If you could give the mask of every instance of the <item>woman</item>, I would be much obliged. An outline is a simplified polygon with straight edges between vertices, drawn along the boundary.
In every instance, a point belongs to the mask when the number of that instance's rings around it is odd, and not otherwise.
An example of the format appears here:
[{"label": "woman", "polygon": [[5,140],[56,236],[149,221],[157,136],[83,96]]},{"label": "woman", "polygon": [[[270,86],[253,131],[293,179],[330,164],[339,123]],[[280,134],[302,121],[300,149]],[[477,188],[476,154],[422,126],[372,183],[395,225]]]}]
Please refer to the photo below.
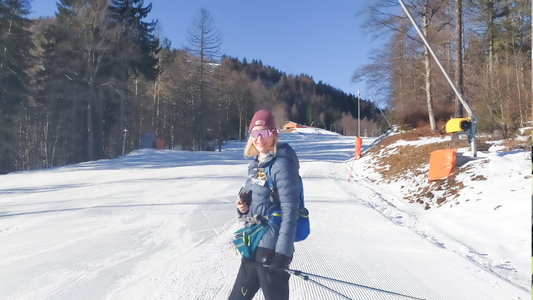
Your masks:
[{"label": "woman", "polygon": [[[250,136],[244,151],[245,156],[256,158],[249,166],[248,179],[243,190],[248,197],[247,201],[241,198],[236,199],[237,211],[243,218],[256,216],[270,217],[274,211],[281,211],[281,222],[267,222],[269,227],[264,236],[260,240],[253,259],[242,258],[241,265],[234,286],[228,300],[239,300],[252,299],[260,287],[266,300],[280,300],[289,299],[289,279],[290,275],[282,270],[289,266],[293,256],[299,206],[299,162],[294,150],[287,144],[278,144],[278,137],[275,124],[274,117],[268,110],[260,110],[254,114],[249,127]],[[269,187],[264,169],[270,165],[271,180],[276,188],[273,193]],[[262,265],[269,265],[268,269]]]}]

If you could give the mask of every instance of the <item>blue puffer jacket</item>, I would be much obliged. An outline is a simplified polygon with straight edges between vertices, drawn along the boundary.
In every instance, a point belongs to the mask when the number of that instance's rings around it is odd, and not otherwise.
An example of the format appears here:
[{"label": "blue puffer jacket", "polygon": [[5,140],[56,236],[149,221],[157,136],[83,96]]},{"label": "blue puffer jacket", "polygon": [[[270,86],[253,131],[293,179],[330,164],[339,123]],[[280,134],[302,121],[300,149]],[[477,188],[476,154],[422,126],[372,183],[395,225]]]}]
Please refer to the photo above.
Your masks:
[{"label": "blue puffer jacket", "polygon": [[[282,218],[280,225],[270,222],[268,222],[270,228],[260,241],[258,247],[266,248],[289,257],[293,256],[299,208],[299,162],[295,152],[288,144],[279,143],[277,149],[276,157],[269,152],[264,162],[259,163],[257,157],[249,166],[248,179],[245,186],[244,191],[251,191],[251,203],[247,216],[252,217],[256,215],[266,216],[273,211],[277,211],[281,210]],[[258,179],[258,172],[263,172],[266,167],[271,164],[271,169],[270,169],[272,180],[278,192],[279,200],[270,201],[271,192],[266,179],[262,179],[261,173]]]}]

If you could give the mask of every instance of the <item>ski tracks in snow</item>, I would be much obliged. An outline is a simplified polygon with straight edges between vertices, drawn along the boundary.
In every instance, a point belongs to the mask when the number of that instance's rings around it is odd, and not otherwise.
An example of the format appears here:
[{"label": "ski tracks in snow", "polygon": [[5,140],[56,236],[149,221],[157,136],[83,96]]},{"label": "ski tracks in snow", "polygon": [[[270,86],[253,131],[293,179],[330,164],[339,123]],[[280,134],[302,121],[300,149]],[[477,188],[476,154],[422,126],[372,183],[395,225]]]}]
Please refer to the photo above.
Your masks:
[{"label": "ski tracks in snow", "polygon": [[[415,231],[417,220],[404,208],[404,204],[382,191],[373,189],[371,185],[360,181],[348,184],[343,164],[327,162],[306,161],[302,163],[301,175],[304,181],[306,204],[310,211],[311,233],[307,240],[295,244],[295,254],[291,269],[349,282],[368,287],[424,299],[527,299],[529,293],[490,273],[444,247],[438,240],[428,233]],[[156,275],[159,281],[150,292],[150,299],[227,299],[237,274],[241,258],[232,248],[233,233],[243,226],[234,218],[224,223],[214,215],[234,215],[234,206],[227,213],[214,214],[209,211],[219,209],[211,205],[198,208],[197,213],[211,220],[203,220],[204,229],[193,223],[194,232],[188,232],[191,246],[166,254],[168,258],[154,258],[150,261],[164,262],[152,268],[165,272]],[[293,275],[290,280],[291,300],[334,300],[343,298],[310,282]],[[352,299],[377,299],[396,300],[409,298],[380,291],[312,278],[318,282]],[[119,299],[128,299],[127,295],[138,295],[135,286],[129,286],[128,293]],[[260,290],[254,300],[265,300]],[[201,238],[196,237],[200,233],[205,235]]]},{"label": "ski tracks in snow", "polygon": [[[494,271],[494,267],[498,268],[501,266],[492,266],[478,256],[475,251],[456,241],[449,241],[443,242],[443,238],[436,236],[432,233],[419,228],[416,215],[410,212],[406,204],[361,178],[356,178],[350,184],[344,175],[349,171],[345,164],[331,163],[328,176],[354,203],[361,204],[381,214],[383,218],[398,226],[409,230],[434,246],[433,252],[437,254],[441,253],[447,258],[443,260],[431,259],[431,264],[439,265],[444,269],[449,269],[450,274],[443,273],[430,275],[435,277],[435,282],[429,283],[430,289],[437,291],[437,295],[425,297],[428,299],[477,299],[519,299],[529,298],[530,290]],[[466,285],[460,284],[454,292],[450,292],[450,285],[444,283],[453,276],[464,278]],[[476,290],[474,286],[479,286],[479,294],[471,292]],[[427,272],[424,270],[417,270],[415,266],[413,272]],[[458,248],[469,249],[465,252],[457,250]],[[456,298],[449,295],[457,293]],[[417,253],[414,247],[412,253]],[[467,284],[475,281],[475,284]],[[487,284],[485,288],[482,283]],[[415,284],[423,283],[421,281]]]},{"label": "ski tracks in snow", "polygon": [[[346,165],[343,166],[337,165],[331,176],[336,179],[337,184],[348,194],[355,200],[379,212],[386,218],[395,224],[401,226],[408,228],[413,232],[432,243],[436,246],[454,253],[468,260],[472,263],[508,283],[525,292],[530,293],[527,287],[530,282],[518,282],[513,279],[512,273],[516,271],[507,261],[502,263],[494,262],[488,259],[486,254],[481,253],[461,242],[442,235],[436,234],[420,228],[418,219],[415,214],[409,212],[409,207],[404,203],[398,200],[393,196],[385,194],[363,178],[355,177],[352,185],[338,177],[339,172],[347,171]],[[358,188],[354,189],[354,184]]]},{"label": "ski tracks in snow", "polygon": [[[139,263],[134,272],[114,289],[112,293],[108,294],[105,299],[226,299],[231,287],[239,265],[237,253],[232,252],[231,242],[233,233],[241,227],[236,218],[228,221],[220,227],[215,228],[209,232],[205,230],[196,231],[184,230],[184,237],[179,238],[182,244],[170,244],[164,249],[157,252],[145,262]],[[231,270],[230,275],[227,270]]]}]

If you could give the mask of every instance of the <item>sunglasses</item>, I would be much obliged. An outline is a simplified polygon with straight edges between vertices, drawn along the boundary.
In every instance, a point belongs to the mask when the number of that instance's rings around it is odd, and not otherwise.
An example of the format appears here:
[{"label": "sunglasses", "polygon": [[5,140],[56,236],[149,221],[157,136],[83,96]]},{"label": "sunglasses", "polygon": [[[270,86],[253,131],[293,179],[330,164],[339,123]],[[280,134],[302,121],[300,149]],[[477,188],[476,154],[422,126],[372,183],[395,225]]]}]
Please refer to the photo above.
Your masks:
[{"label": "sunglasses", "polygon": [[251,131],[251,135],[255,140],[260,135],[263,137],[261,138],[266,138],[272,135],[272,131],[269,129],[264,129],[260,130],[253,130]]}]

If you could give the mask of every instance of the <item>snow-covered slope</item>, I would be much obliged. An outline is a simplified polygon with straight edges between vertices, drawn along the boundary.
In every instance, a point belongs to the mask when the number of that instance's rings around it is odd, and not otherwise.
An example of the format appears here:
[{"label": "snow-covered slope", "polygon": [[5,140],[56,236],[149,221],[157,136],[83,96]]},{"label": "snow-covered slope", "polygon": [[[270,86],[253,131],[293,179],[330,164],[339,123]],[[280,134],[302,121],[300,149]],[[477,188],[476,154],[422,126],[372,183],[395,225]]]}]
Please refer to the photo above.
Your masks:
[{"label": "snow-covered slope", "polygon": [[[248,161],[242,157],[243,142],[228,142],[221,152],[194,152],[163,150],[139,150],[119,159],[99,161],[46,170],[8,174],[0,177],[0,299],[227,299],[241,260],[231,247],[232,233],[242,226],[236,221],[235,196],[245,180]],[[294,147],[301,161],[301,170],[311,221],[311,236],[305,241],[297,244],[292,268],[307,272],[425,299],[525,299],[530,297],[529,271],[519,266],[529,263],[529,250],[521,248],[529,246],[529,226],[521,228],[522,218],[528,218],[529,206],[519,209],[519,202],[497,212],[510,218],[494,236],[492,221],[480,217],[494,203],[510,199],[514,194],[491,195],[486,186],[477,186],[472,182],[473,190],[484,190],[480,197],[492,204],[485,206],[482,201],[472,201],[460,214],[456,208],[425,211],[402,200],[401,193],[392,185],[377,185],[364,179],[362,174],[364,159],[355,162],[354,178],[348,181],[355,138],[332,135],[292,133],[279,136]],[[342,299],[335,294],[294,276],[291,280],[291,299]],[[354,299],[406,299],[400,296],[323,281],[318,281]],[[523,163],[519,153],[501,156],[509,161],[498,166],[494,173],[501,173]],[[503,253],[506,261],[499,265],[486,265],[470,258],[468,252],[496,262]],[[522,184],[521,176],[509,170],[510,181]],[[469,217],[475,225],[475,235],[465,231],[473,226],[465,223]],[[362,147],[368,147],[375,138],[365,138]],[[456,245],[465,245],[465,254],[458,251]],[[499,241],[506,233],[509,238]],[[521,252],[528,254],[520,260]],[[255,299],[263,299],[259,292]],[[509,272],[496,272],[500,268]]]},{"label": "snow-covered slope", "polygon": [[[498,141],[486,151],[478,151],[477,158],[472,159],[469,148],[459,148],[457,152],[458,159],[454,173],[455,187],[448,184],[429,183],[427,177],[429,165],[424,165],[417,172],[389,181],[373,170],[378,157],[397,151],[398,146],[410,145],[415,146],[439,143],[450,140],[449,136],[445,138],[424,138],[414,141],[400,140],[376,153],[365,156],[354,163],[354,172],[357,179],[396,199],[405,199],[423,190],[424,205],[411,204],[407,209],[396,209],[390,206],[386,206],[388,216],[403,215],[403,225],[430,239],[435,243],[468,259],[485,269],[524,287],[530,286],[531,262],[523,258],[531,256],[530,216],[526,214],[531,208],[531,176],[529,172],[531,158],[528,152],[519,150],[502,152],[503,148]],[[442,204],[436,203],[439,198],[448,200]]]}]

